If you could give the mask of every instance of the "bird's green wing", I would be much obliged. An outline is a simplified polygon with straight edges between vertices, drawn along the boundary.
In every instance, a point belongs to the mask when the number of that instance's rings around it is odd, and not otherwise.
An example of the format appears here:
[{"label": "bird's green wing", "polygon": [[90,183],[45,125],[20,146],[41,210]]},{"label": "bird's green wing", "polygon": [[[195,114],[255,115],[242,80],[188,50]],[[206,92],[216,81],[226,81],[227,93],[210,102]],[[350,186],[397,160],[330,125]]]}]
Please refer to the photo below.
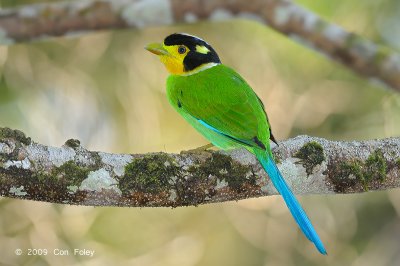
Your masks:
[{"label": "bird's green wing", "polygon": [[266,112],[264,104],[261,99],[257,96],[258,99],[261,105],[265,115],[267,122],[269,126],[269,128],[270,140],[272,140],[277,146],[278,144],[272,132],[272,130],[271,126],[269,122],[268,116]]},{"label": "bird's green wing", "polygon": [[266,141],[269,137],[269,128],[267,123],[265,114],[257,96],[248,84],[233,70],[223,65],[219,65],[214,67],[200,72],[194,75],[183,77],[174,76],[168,80],[169,99],[178,111],[191,115],[206,127],[248,146],[256,146],[265,148]]}]

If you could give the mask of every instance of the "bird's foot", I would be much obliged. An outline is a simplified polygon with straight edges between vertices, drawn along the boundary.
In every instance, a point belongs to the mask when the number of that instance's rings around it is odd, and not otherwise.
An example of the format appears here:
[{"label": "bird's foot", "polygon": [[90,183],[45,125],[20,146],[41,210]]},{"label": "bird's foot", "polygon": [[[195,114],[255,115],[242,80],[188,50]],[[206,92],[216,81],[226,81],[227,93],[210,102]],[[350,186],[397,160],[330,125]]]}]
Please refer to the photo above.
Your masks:
[{"label": "bird's foot", "polygon": [[179,153],[184,154],[190,154],[199,153],[210,152],[209,149],[215,146],[211,143],[204,145],[194,149],[182,151]]}]

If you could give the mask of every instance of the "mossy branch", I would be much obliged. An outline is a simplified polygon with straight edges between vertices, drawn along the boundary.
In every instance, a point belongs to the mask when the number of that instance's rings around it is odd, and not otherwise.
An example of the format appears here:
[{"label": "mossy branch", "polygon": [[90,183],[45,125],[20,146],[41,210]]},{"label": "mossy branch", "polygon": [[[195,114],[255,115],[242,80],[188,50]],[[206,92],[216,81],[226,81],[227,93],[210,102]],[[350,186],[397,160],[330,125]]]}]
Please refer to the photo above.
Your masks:
[{"label": "mossy branch", "polygon": [[321,18],[317,15],[289,0],[254,0],[250,1],[234,0],[192,0],[188,1],[174,0],[83,0],[77,1],[28,5],[11,9],[0,9],[0,44],[7,45],[14,43],[46,38],[50,36],[63,36],[81,34],[96,30],[131,28],[142,28],[157,25],[168,25],[178,23],[191,23],[204,20],[225,20],[235,18],[253,19],[268,26],[309,47],[326,55],[330,58],[339,62],[352,70],[369,78],[373,78],[400,92],[400,55],[393,50],[379,45],[346,30]]},{"label": "mossy branch", "polygon": [[[194,205],[272,195],[277,193],[266,174],[253,156],[245,150],[234,150],[229,152],[213,151],[194,153],[169,154],[165,153],[137,154],[117,154],[89,151],[82,147],[78,140],[68,140],[61,148],[51,147],[36,143],[19,131],[0,127],[0,195],[6,197],[34,200],[67,204],[102,206],[168,206],[172,207]],[[279,143],[273,150],[278,165],[283,175],[296,194],[325,194],[362,192],[400,187],[400,138],[392,138],[377,140],[344,142],[306,136],[299,136]]]}]

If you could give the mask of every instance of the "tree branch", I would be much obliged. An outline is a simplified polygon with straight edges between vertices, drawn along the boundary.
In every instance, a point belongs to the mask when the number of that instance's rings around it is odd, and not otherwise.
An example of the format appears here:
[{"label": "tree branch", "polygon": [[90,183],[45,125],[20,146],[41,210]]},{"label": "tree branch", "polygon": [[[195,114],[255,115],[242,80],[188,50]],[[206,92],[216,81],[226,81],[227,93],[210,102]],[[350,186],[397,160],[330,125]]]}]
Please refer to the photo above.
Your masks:
[{"label": "tree branch", "polygon": [[48,4],[39,4],[23,6],[18,8],[0,10],[0,45],[46,38],[50,36],[60,36],[79,33],[86,31],[125,28],[141,28],[156,25],[168,25],[174,23],[190,23],[203,20],[223,20],[236,17],[255,19],[290,37],[295,40],[315,49],[360,74],[380,81],[400,92],[400,55],[391,49],[376,44],[353,33],[346,32],[343,28],[322,19],[318,16],[288,0],[255,0],[251,1],[231,0],[192,0],[188,1],[172,0],[83,0]]},{"label": "tree branch", "polygon": [[[245,150],[235,150],[228,152],[217,151],[175,154],[159,153],[128,155],[89,151],[82,147],[78,140],[68,140],[61,148],[51,147],[36,143],[19,131],[0,127],[0,196],[68,204],[100,206],[138,206],[142,207],[157,206],[186,206],[272,195],[277,193],[264,171],[253,156]],[[383,190],[400,186],[400,138],[391,138],[379,140],[343,142],[305,136],[301,136],[281,142],[273,151],[280,170],[295,194],[326,194],[364,192],[370,190]]]}]

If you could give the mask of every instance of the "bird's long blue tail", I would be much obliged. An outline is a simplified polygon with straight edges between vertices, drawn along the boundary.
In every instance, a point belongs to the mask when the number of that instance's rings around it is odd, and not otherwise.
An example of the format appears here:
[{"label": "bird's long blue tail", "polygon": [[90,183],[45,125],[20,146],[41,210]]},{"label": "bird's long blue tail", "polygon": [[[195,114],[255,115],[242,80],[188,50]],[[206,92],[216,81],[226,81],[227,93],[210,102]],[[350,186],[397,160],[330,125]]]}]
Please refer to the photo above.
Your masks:
[{"label": "bird's long blue tail", "polygon": [[271,180],[275,187],[278,191],[283,197],[289,209],[300,228],[309,240],[314,243],[314,244],[320,253],[326,255],[327,253],[322,242],[319,237],[317,233],[311,223],[305,212],[293,194],[291,190],[283,178],[273,159],[271,157],[266,151],[260,150],[254,150],[255,154],[258,159],[265,170],[268,174]]}]

